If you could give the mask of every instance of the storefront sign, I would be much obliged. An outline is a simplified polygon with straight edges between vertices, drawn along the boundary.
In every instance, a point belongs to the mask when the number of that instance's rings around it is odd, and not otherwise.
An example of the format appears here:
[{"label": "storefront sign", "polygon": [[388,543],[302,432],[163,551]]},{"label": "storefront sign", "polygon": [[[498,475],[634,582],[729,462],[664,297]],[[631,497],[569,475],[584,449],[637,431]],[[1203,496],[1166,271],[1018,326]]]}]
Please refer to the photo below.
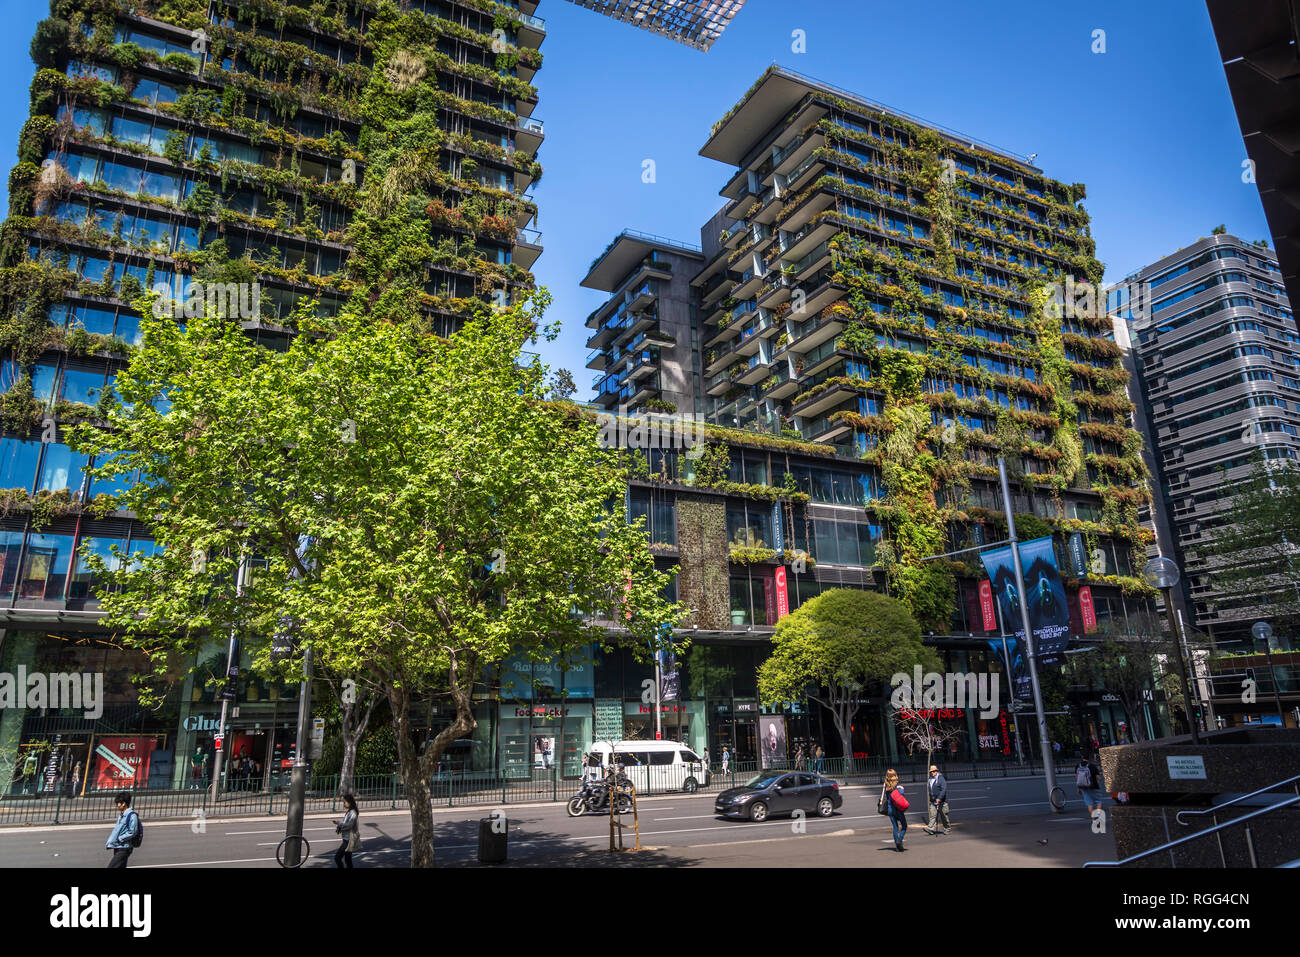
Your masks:
[{"label": "storefront sign", "polygon": [[198,715],[191,715],[181,724],[184,731],[220,731],[220,724],[218,718],[208,718]]},{"label": "storefront sign", "polygon": [[[634,703],[624,703],[624,714],[628,716],[653,715],[655,711],[654,704]],[[664,714],[684,714],[688,710],[686,705],[678,703],[664,703],[659,705],[659,713]]]},{"label": "storefront sign", "polygon": [[757,706],[755,702],[750,701],[748,702],[735,702],[735,712],[756,712]]},{"label": "storefront sign", "polygon": [[1097,630],[1097,621],[1094,602],[1090,586],[1082,586],[1078,592],[1079,605],[1085,633],[1091,633]]},{"label": "storefront sign", "polygon": [[789,613],[789,604],[787,574],[786,566],[782,565],[776,569],[774,578],[776,595],[776,620],[779,620]]},{"label": "storefront sign", "polygon": [[979,587],[979,599],[982,617],[983,630],[988,631],[993,631],[997,629],[991,582],[987,579],[980,582]]},{"label": "storefront sign", "polygon": [[1167,756],[1166,760],[1171,780],[1187,779],[1192,780],[1206,780],[1207,776],[1203,756]]},{"label": "storefront sign", "polygon": [[514,717],[551,718],[556,718],[569,715],[569,709],[554,707],[548,708],[541,706],[529,709],[527,708],[514,708]]}]

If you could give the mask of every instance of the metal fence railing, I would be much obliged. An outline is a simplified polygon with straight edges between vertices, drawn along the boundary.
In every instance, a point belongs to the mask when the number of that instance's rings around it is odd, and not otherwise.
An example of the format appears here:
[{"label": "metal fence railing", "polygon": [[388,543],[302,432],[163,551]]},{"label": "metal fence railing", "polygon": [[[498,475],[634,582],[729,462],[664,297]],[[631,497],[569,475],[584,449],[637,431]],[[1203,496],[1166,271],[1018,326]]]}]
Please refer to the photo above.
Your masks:
[{"label": "metal fence railing", "polygon": [[[533,770],[529,776],[507,776],[494,772],[439,772],[429,782],[430,799],[434,807],[519,805],[567,801],[582,785],[581,775],[564,775],[554,768]],[[133,788],[133,806],[145,821],[241,815],[286,815],[290,793],[287,775],[266,789],[223,791],[214,803],[210,788]],[[111,823],[116,817],[116,790],[93,791],[73,798],[61,790],[55,793],[0,795],[0,825]],[[682,793],[688,777],[694,779],[699,793],[715,793],[744,784],[762,770],[757,762],[731,762],[725,774],[717,762],[707,778],[678,766],[652,766],[633,771],[640,797]],[[805,762],[799,769],[787,761],[776,770],[810,770],[847,785],[880,784],[887,768],[895,768],[904,784],[922,782],[928,777],[925,760],[839,759]],[[351,791],[361,808],[394,810],[407,807],[407,793],[400,774],[354,776]],[[1012,761],[936,762],[949,780],[991,779],[1042,774],[1042,762],[1021,764]],[[306,813],[341,813],[338,776],[309,777],[306,799]],[[1065,774],[1072,765],[1058,765],[1058,774]]]}]

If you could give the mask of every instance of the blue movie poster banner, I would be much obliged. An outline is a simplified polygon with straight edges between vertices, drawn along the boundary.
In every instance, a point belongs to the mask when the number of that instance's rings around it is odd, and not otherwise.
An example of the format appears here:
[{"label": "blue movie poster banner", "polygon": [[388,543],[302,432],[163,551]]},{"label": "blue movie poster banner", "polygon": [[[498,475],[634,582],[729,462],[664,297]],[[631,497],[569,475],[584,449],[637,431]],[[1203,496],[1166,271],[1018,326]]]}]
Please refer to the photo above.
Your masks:
[{"label": "blue movie poster banner", "polygon": [[[1063,583],[1057,564],[1050,535],[1019,544],[1028,608],[1028,615],[1039,663],[1044,665],[1057,664],[1069,641],[1069,610]],[[981,553],[981,560],[991,583],[994,596],[999,603],[1003,622],[1013,625],[1015,636],[1023,642],[1024,636],[1010,546]]]},{"label": "blue movie poster banner", "polygon": [[[1031,679],[1021,645],[1015,638],[1007,637],[1005,640],[1007,653],[1012,660],[1006,664],[1005,673],[1010,676],[1010,686],[1012,695],[1019,700],[1028,701],[1032,700],[1032,688]],[[989,646],[999,657],[1003,656],[1003,638],[988,639]]]}]

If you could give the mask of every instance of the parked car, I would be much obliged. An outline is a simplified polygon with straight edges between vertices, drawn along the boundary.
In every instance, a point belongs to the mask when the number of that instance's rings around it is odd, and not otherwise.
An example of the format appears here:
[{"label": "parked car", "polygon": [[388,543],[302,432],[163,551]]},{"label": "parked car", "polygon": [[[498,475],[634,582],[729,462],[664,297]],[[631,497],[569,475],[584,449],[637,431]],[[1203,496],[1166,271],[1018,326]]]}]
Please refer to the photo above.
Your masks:
[{"label": "parked car", "polygon": [[721,792],[715,800],[715,812],[725,817],[743,817],[755,822],[765,821],[771,814],[789,814],[799,810],[828,818],[842,806],[843,799],[837,782],[814,773],[768,770],[760,773],[744,785]]}]

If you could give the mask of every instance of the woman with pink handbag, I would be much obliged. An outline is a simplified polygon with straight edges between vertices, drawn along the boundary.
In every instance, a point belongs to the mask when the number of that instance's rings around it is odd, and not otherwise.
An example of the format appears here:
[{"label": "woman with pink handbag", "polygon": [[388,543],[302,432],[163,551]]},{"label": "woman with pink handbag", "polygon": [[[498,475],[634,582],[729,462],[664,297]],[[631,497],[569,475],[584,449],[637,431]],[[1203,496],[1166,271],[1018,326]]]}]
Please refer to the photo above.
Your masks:
[{"label": "woman with pink handbag", "polygon": [[901,852],[905,850],[903,844],[908,826],[905,813],[909,806],[895,769],[888,769],[885,775],[880,799],[878,803],[878,811],[889,816],[891,822],[896,851]]}]

